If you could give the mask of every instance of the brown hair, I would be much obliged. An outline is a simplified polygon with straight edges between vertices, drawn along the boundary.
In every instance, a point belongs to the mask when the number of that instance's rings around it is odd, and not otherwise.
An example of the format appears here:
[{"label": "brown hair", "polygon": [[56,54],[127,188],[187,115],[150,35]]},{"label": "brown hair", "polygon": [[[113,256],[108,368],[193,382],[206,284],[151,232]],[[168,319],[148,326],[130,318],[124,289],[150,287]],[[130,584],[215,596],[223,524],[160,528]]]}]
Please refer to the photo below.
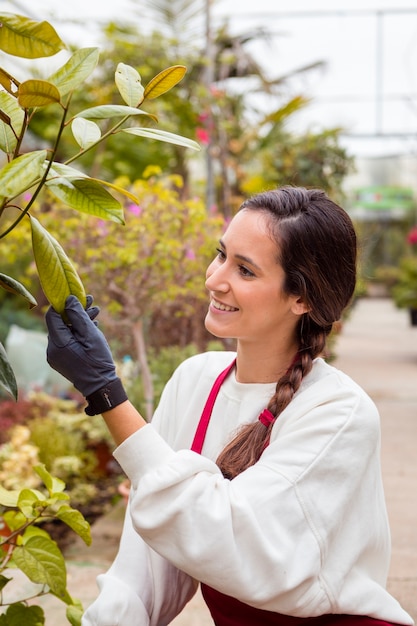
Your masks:
[{"label": "brown hair", "polygon": [[[299,345],[297,356],[287,372],[277,382],[275,394],[270,400],[267,409],[277,418],[290,402],[305,376],[311,371],[314,359],[322,353],[334,322],[340,319],[342,313],[352,298],[356,281],[356,235],[352,222],[344,210],[328,198],[324,191],[315,189],[311,190],[297,187],[285,187],[261,193],[245,201],[239,210],[258,210],[268,215],[271,235],[277,244],[279,262],[285,273],[284,292],[299,296],[308,308],[308,312],[301,316],[297,329]],[[232,478],[255,463],[268,443],[273,423],[267,427],[258,420],[243,427],[219,455],[217,462],[226,478]]]}]

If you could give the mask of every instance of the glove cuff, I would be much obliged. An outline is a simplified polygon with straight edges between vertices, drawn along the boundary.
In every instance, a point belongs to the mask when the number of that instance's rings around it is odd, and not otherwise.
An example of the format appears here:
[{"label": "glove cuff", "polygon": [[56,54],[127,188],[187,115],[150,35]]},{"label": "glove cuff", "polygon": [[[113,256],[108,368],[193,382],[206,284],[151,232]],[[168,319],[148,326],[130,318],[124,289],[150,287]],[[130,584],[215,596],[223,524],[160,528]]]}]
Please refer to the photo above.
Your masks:
[{"label": "glove cuff", "polygon": [[98,390],[86,397],[88,405],[85,409],[85,413],[90,416],[101,414],[114,408],[128,399],[127,395],[119,378],[117,378],[104,387]]}]

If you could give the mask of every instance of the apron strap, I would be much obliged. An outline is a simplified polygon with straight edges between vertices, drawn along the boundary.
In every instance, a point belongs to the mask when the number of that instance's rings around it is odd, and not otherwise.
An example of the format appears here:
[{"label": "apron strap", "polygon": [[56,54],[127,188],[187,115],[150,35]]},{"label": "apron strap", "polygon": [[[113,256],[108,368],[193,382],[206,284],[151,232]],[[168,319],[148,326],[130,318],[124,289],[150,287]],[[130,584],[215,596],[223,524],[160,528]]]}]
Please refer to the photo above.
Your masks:
[{"label": "apron strap", "polygon": [[213,386],[208,397],[199,421],[191,448],[191,450],[201,454],[202,449],[212,412],[214,404],[221,386],[228,375],[235,368],[236,358],[225,370],[220,373]]}]

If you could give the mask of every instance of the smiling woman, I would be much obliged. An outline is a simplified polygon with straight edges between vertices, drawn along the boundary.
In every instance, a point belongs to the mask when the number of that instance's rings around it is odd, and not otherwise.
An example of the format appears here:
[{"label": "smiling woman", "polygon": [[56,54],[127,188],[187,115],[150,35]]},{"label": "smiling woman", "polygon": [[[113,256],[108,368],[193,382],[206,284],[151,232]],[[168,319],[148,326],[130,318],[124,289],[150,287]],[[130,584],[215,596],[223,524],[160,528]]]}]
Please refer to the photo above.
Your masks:
[{"label": "smiling woman", "polygon": [[173,373],[150,424],[145,422],[126,397],[105,338],[93,321],[98,313],[96,306],[84,309],[75,297],[68,298],[65,313],[70,326],[51,308],[46,315],[49,330],[48,361],[74,384],[88,400],[88,415],[101,412],[118,446],[114,454],[132,483],[119,553],[109,571],[98,579],[101,594],[84,615],[83,626],[133,625],[160,626],[171,623],[195,592],[199,583],[216,626],[305,625],[324,626],[330,624],[366,626],[410,625],[414,622],[385,588],[391,548],[379,457],[379,415],[373,402],[353,380],[320,358],[331,330],[354,294],[356,269],[356,236],[349,216],[320,190],[284,187],[248,199],[231,222],[220,243],[217,256],[207,269],[207,287],[211,298],[205,324],[215,336],[236,338],[237,352],[209,352],[186,359]]}]

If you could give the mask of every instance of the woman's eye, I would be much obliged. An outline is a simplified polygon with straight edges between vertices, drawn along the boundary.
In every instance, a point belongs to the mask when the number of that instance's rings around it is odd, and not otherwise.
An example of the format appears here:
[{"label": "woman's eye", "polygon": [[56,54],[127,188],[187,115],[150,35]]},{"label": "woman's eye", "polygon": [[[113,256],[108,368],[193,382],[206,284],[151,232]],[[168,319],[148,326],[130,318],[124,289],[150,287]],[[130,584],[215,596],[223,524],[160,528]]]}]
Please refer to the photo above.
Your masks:
[{"label": "woman's eye", "polygon": [[240,265],[239,267],[239,271],[243,277],[254,277],[255,275],[253,272],[246,267],[242,265]]},{"label": "woman's eye", "polygon": [[220,248],[216,248],[217,254],[217,258],[221,259],[219,260],[224,260],[226,259],[226,255],[224,251]]}]

